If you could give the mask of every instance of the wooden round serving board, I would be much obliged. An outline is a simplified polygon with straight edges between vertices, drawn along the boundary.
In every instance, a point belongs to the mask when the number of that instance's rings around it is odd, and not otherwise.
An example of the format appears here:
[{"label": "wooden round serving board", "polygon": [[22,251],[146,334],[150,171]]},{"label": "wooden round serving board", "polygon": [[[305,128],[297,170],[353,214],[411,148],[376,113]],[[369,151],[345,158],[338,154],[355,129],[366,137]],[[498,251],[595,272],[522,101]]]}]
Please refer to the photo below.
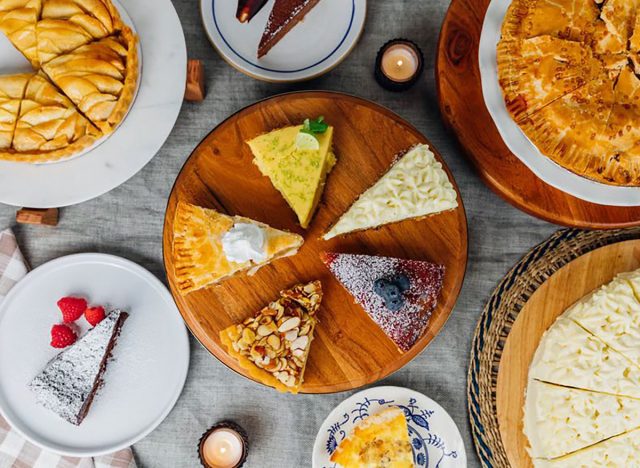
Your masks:
[{"label": "wooden round serving board", "polygon": [[574,303],[595,289],[609,282],[619,273],[634,270],[640,268],[640,240],[629,240],[596,249],[574,260],[557,271],[538,288],[522,308],[508,335],[500,362],[498,374],[496,395],[497,413],[501,437],[510,465],[517,468],[534,467],[526,450],[528,442],[523,432],[523,407],[529,366],[543,334],[563,312]]},{"label": "wooden round serving board", "polygon": [[525,212],[548,221],[568,226],[592,229],[604,229],[640,225],[640,207],[611,207],[586,202],[563,192],[545,183],[531,172],[505,145],[485,105],[481,85],[478,52],[481,31],[484,19],[490,0],[453,0],[444,21],[440,36],[436,64],[436,79],[440,109],[446,124],[455,132],[462,146],[483,180],[490,188],[507,201]]},{"label": "wooden round serving board", "polygon": [[[276,96],[239,111],[215,128],[196,148],[179,174],[168,203],[164,231],[164,260],[170,288],[187,325],[199,341],[228,367],[247,376],[221,345],[219,331],[252,315],[278,296],[279,291],[298,283],[318,279],[323,283],[324,297],[302,389],[306,393],[323,393],[350,390],[376,381],[399,369],[424,349],[442,327],[453,309],[464,278],[467,256],[467,229],[466,218],[459,192],[457,209],[418,221],[412,220],[327,241],[320,240],[321,235],[348,207],[390,167],[395,155],[418,143],[429,143],[415,128],[387,109],[363,99],[333,92],[302,92]],[[225,212],[244,216],[304,235],[305,243],[296,256],[278,260],[258,271],[254,276],[238,275],[216,286],[194,292],[183,298],[176,290],[172,259],[172,237],[174,212],[178,199]],[[427,331],[409,352],[402,354],[331,275],[318,257],[322,251],[376,254],[431,261],[446,266],[444,286]],[[267,178],[262,176],[245,141],[275,128],[301,123],[305,118],[320,116],[334,127],[334,148],[339,161],[328,178],[322,202],[309,229],[305,231],[297,225],[295,215]],[[452,175],[445,166],[451,181],[456,186]],[[445,165],[433,146],[437,158]]]}]

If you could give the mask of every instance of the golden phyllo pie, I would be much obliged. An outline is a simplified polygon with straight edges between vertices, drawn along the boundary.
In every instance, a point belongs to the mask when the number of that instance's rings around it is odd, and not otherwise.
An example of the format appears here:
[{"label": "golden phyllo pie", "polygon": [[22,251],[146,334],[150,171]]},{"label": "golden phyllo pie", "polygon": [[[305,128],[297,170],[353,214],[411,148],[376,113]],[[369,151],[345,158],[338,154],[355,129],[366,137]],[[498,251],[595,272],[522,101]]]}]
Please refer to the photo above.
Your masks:
[{"label": "golden phyllo pie", "polygon": [[207,209],[179,201],[176,210],[173,228],[173,260],[178,288],[181,294],[185,294],[215,284],[240,272],[249,270],[254,271],[278,258],[295,254],[304,241],[299,235],[276,229],[248,218],[226,215],[212,209]]},{"label": "golden phyllo pie", "polygon": [[638,108],[640,96],[636,91],[640,67],[640,0],[513,0],[503,22],[502,37],[498,45],[498,74],[507,108],[527,136],[543,154],[574,173],[603,183],[627,186],[640,186],[640,134],[638,130]]},{"label": "golden phyllo pie", "polygon": [[0,0],[0,31],[4,33],[19,51],[34,65],[38,65],[36,26],[41,10],[42,0]]},{"label": "golden phyllo pie", "polygon": [[0,155],[11,148],[14,133],[20,109],[20,103],[23,97],[26,86],[32,75],[28,74],[20,74],[16,75],[10,75],[0,76]]},{"label": "golden phyllo pie", "polygon": [[135,37],[129,27],[124,27],[121,34],[105,38],[78,48],[71,52],[57,57],[44,65],[43,70],[48,76],[73,102],[84,115],[105,134],[112,132],[124,117],[134,97],[138,76],[138,57]]},{"label": "golden phyllo pie", "polygon": [[302,384],[315,326],[317,322],[316,316],[323,296],[322,288],[319,280],[310,283],[297,285],[280,293],[280,298],[266,306],[254,316],[247,319],[241,324],[233,325],[221,331],[220,336],[222,344],[226,346],[230,355],[236,359],[241,367],[247,370],[252,378],[266,385],[273,387],[282,392],[298,393]]},{"label": "golden phyllo pie", "polygon": [[123,28],[118,12],[109,0],[42,0],[42,12],[36,27],[38,46],[38,61],[42,64],[46,63],[57,56],[75,49],[81,46],[113,34]]}]

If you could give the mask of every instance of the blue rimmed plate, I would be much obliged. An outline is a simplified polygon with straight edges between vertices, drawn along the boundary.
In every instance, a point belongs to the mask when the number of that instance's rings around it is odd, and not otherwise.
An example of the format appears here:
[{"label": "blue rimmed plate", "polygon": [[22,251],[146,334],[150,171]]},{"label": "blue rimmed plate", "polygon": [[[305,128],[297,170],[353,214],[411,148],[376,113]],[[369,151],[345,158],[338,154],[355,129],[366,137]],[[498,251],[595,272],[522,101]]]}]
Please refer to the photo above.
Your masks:
[{"label": "blue rimmed plate", "polygon": [[390,386],[382,386],[370,388],[355,394],[341,403],[331,412],[322,425],[316,438],[313,451],[313,468],[338,468],[335,464],[330,462],[329,457],[340,443],[360,421],[389,407],[395,406],[403,409],[408,424],[416,468],[450,468],[467,466],[466,454],[463,441],[457,426],[445,410],[437,403],[423,394],[406,388]]},{"label": "blue rimmed plate", "polygon": [[366,0],[322,0],[307,14],[302,22],[297,25],[261,59],[257,59],[257,49],[274,1],[270,0],[248,23],[240,23],[235,17],[237,1],[223,0],[201,0],[201,11],[204,27],[213,45],[227,62],[240,71],[257,79],[276,82],[292,82],[310,79],[322,75],[336,66],[349,54],[355,45],[364,27],[366,12]]}]

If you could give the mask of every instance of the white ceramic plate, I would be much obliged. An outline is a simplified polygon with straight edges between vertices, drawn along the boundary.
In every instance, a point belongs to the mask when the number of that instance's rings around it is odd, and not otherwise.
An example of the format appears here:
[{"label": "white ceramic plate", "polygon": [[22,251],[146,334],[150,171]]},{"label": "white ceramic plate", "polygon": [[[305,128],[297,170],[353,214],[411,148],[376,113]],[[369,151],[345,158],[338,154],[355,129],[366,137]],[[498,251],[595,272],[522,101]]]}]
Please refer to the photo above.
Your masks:
[{"label": "white ceramic plate", "polygon": [[520,159],[531,171],[548,184],[573,196],[592,203],[614,206],[640,206],[640,187],[617,187],[599,183],[579,176],[563,168],[542,154],[528,138],[512,118],[506,108],[498,80],[496,48],[500,38],[502,23],[511,0],[492,0],[489,5],[484,22],[479,45],[479,63],[483,92],[485,103],[502,138],[510,151]]},{"label": "white ceramic plate", "polygon": [[200,0],[202,19],[207,33],[212,43],[226,61],[241,72],[258,79],[277,82],[292,82],[304,80],[319,76],[337,66],[350,52],[355,45],[364,27],[366,12],[366,0],[322,0],[307,14],[302,22],[297,25],[261,59],[257,59],[257,49],[274,1],[269,0],[250,22],[242,24],[235,18],[237,1],[223,0]]},{"label": "white ceramic plate", "polygon": [[[138,93],[129,113],[115,132],[86,154],[56,163],[36,165],[0,161],[0,202],[11,205],[41,208],[58,207],[79,203],[99,196],[122,184],[144,167],[155,155],[171,132],[179,113],[183,100],[186,77],[186,46],[180,21],[170,0],[122,0],[114,3],[122,13],[125,20],[134,27],[139,37],[143,64]],[[0,73],[6,73],[31,70],[28,64],[16,51],[4,36],[0,34]],[[151,8],[154,13],[152,19],[148,13]]]},{"label": "white ceramic plate", "polygon": [[357,423],[369,416],[375,414],[388,407],[397,406],[403,409],[408,423],[414,456],[415,466],[421,468],[449,468],[458,467],[462,468],[467,466],[466,454],[463,441],[456,425],[452,419],[442,407],[423,394],[406,388],[389,386],[382,386],[367,389],[353,395],[338,405],[329,415],[320,428],[313,448],[313,468],[336,468],[335,464],[330,462],[329,457],[342,440],[351,432]]},{"label": "white ceramic plate", "polygon": [[[32,271],[14,287],[0,306],[0,412],[18,432],[35,444],[61,454],[78,457],[94,456],[119,450],[143,438],[161,423],[173,407],[183,388],[189,365],[189,344],[186,329],[169,292],[159,280],[145,269],[125,259],[104,254],[77,254],[54,260]],[[36,403],[34,394],[26,387],[31,380],[58,351],[49,346],[51,326],[59,321],[60,314],[56,305],[57,299],[67,295],[81,295],[95,304],[103,304],[129,312],[105,375],[105,384],[94,401],[86,419],[77,428]],[[89,327],[84,324],[82,334]]]}]

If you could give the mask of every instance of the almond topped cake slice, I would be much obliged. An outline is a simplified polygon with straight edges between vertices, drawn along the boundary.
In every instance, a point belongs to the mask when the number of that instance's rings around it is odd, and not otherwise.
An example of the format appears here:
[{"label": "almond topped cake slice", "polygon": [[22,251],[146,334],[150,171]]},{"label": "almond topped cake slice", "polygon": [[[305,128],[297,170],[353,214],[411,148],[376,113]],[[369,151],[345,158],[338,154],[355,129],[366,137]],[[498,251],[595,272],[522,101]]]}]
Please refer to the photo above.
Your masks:
[{"label": "almond topped cake slice", "polygon": [[248,318],[241,324],[231,326],[220,332],[221,343],[227,347],[229,354],[237,360],[240,366],[248,371],[251,377],[264,384],[273,387],[282,392],[298,393],[302,384],[315,326],[318,320],[316,316],[323,296],[320,280],[309,283],[297,285],[280,293],[280,298],[266,306],[253,317]]},{"label": "almond topped cake slice", "polygon": [[413,452],[409,430],[404,411],[398,407],[390,407],[361,421],[341,443],[331,455],[330,460],[343,468],[414,468]]},{"label": "almond topped cake slice", "polygon": [[370,188],[361,195],[322,238],[326,240],[352,232],[368,229],[413,218],[420,218],[454,209],[458,206],[457,193],[441,163],[436,160],[435,156],[426,144],[420,144],[410,150],[396,161],[388,171]]}]

